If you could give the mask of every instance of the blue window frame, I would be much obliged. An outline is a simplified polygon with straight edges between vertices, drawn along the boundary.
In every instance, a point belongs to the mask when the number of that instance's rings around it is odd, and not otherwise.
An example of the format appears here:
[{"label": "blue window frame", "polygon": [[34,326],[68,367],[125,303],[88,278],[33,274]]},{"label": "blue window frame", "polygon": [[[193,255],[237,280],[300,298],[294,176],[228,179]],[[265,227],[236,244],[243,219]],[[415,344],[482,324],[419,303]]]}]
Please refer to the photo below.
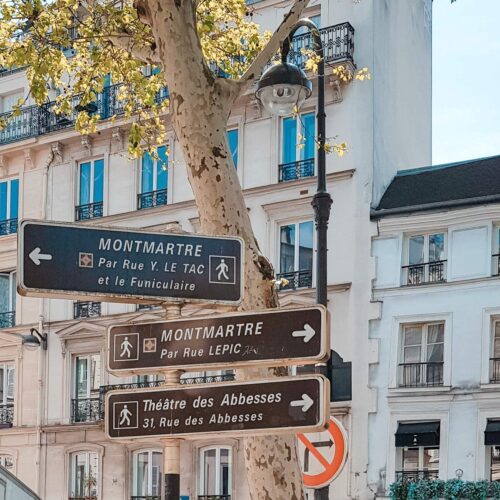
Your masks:
[{"label": "blue window frame", "polygon": [[11,219],[17,219],[18,215],[19,189],[19,179],[12,179],[6,181],[0,182],[0,220],[3,221]]},{"label": "blue window frame", "polygon": [[84,205],[102,202],[103,200],[104,176],[104,160],[101,159],[81,163],[79,170],[79,204]]},{"label": "blue window frame", "polygon": [[307,160],[315,157],[316,142],[315,141],[315,114],[312,112],[302,114],[298,117],[288,117],[283,119],[282,126],[282,164],[292,163],[301,160]]},{"label": "blue window frame", "polygon": [[237,169],[238,159],[238,129],[232,129],[227,132],[229,146],[231,154],[233,159],[234,165]]},{"label": "blue window frame", "polygon": [[157,154],[158,158],[154,158],[148,151],[143,153],[141,169],[141,194],[168,189],[168,163],[167,146],[161,146],[157,148]]}]

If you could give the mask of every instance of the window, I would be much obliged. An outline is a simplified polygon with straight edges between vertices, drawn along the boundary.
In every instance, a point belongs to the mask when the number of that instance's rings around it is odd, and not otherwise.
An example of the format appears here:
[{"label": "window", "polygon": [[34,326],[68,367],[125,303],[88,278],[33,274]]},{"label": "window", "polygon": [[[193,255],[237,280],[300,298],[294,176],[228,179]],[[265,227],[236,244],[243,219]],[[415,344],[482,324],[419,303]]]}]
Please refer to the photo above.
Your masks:
[{"label": "window", "polygon": [[100,419],[101,400],[100,399],[100,354],[89,354],[91,355],[76,356],[74,360],[74,379],[75,383],[74,390],[74,397],[72,401],[72,412],[73,422],[83,422],[96,421]]},{"label": "window", "polygon": [[278,278],[285,278],[289,283],[279,288],[282,290],[289,289],[293,289],[312,286],[313,252],[314,238],[313,221],[304,221],[280,226],[280,238],[279,273]]},{"label": "window", "polygon": [[10,112],[13,108],[20,100],[24,98],[24,91],[17,91],[12,93],[1,95],[0,97],[0,112],[5,113]]},{"label": "window", "polygon": [[97,317],[101,315],[101,302],[85,301],[78,301],[74,303],[74,313],[73,315],[74,319],[81,318]]},{"label": "window", "polygon": [[230,148],[230,152],[232,156],[234,165],[237,169],[238,161],[238,129],[232,129],[227,132],[229,148]]},{"label": "window", "polygon": [[133,498],[160,498],[161,494],[162,462],[162,453],[158,451],[147,450],[135,452],[133,458]]},{"label": "window", "polygon": [[314,160],[316,147],[315,128],[315,118],[314,113],[309,113],[301,114],[297,117],[288,117],[283,119],[282,124],[282,148],[281,163],[279,166],[279,182],[294,180],[314,175]]},{"label": "window", "polygon": [[76,220],[85,220],[103,216],[103,200],[104,178],[104,159],[100,159],[82,163],[79,166],[79,204],[76,208]]},{"label": "window", "polygon": [[500,228],[496,227],[494,231],[496,241],[494,241],[494,252],[492,256],[493,260],[493,267],[492,274],[496,276],[500,275]]},{"label": "window", "polygon": [[212,495],[217,495],[221,496],[220,500],[230,500],[232,488],[232,449],[229,447],[212,447],[200,449],[199,462],[199,496],[203,499]]},{"label": "window", "polygon": [[19,194],[19,179],[13,179],[6,181],[0,182],[0,236],[16,233],[17,229]]},{"label": "window", "polygon": [[97,500],[98,465],[98,455],[94,452],[79,452],[70,454],[70,487],[69,500]]},{"label": "window", "polygon": [[14,397],[15,369],[13,364],[8,364],[4,363],[0,365],[0,427],[11,427],[14,419]]},{"label": "window", "polygon": [[150,208],[156,206],[167,205],[168,175],[168,158],[166,146],[157,147],[157,158],[154,158],[147,150],[143,155],[141,165],[141,193],[139,196],[138,209]]},{"label": "window", "polygon": [[444,323],[436,323],[404,325],[402,329],[402,336],[399,372],[399,387],[426,387],[439,386],[443,385],[444,327]]},{"label": "window", "polygon": [[0,454],[0,465],[2,466],[11,472],[13,472],[14,464],[14,460],[12,456],[13,455],[5,454]]},{"label": "window", "polygon": [[496,320],[493,324],[493,328],[492,341],[491,351],[492,355],[490,359],[490,382],[495,383],[500,383],[500,320]]},{"label": "window", "polygon": [[440,434],[440,422],[411,422],[413,423],[399,422],[395,438],[396,444],[398,469],[396,472],[396,480],[409,481],[414,481],[420,479],[436,479],[439,475],[439,456]]},{"label": "window", "polygon": [[0,328],[7,328],[15,325],[16,294],[16,273],[14,271],[7,273],[0,273]]},{"label": "window", "polygon": [[229,381],[234,380],[234,372],[231,370],[211,370],[213,371],[194,372],[190,372],[182,375],[181,378],[180,383],[185,384],[211,383],[218,382]]},{"label": "window", "polygon": [[425,235],[416,235],[408,237],[408,265],[402,267],[406,274],[405,279],[406,285],[416,285],[428,283],[442,282],[446,280],[445,237],[445,233],[437,233]]},{"label": "window", "polygon": [[490,446],[490,481],[500,481],[500,446]]}]

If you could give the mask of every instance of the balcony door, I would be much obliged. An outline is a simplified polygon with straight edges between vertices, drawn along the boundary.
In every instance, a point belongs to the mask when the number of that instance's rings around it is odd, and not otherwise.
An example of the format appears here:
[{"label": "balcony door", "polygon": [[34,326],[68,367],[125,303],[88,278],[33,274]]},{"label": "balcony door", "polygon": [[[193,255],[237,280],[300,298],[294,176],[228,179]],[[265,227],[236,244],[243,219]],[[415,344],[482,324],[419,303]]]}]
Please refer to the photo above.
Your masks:
[{"label": "balcony door", "polygon": [[98,457],[97,453],[84,451],[71,454],[70,459],[70,485],[69,500],[96,500],[98,488]]},{"label": "balcony door", "polygon": [[76,356],[74,360],[74,378],[75,384],[74,388],[73,409],[73,421],[78,422],[95,421],[100,419],[100,381],[101,377],[100,354],[90,354],[88,355]]},{"label": "balcony door", "polygon": [[18,210],[19,200],[19,179],[13,179],[6,181],[0,182],[0,236],[16,233],[17,231]]},{"label": "balcony door", "polygon": [[199,494],[198,498],[201,500],[207,500],[213,496],[217,496],[218,500],[230,500],[232,488],[232,449],[229,447],[206,447],[200,449],[199,460]]},{"label": "balcony door", "polygon": [[0,328],[7,328],[15,325],[16,297],[16,272],[11,272],[9,273],[0,273]]},{"label": "balcony door", "polygon": [[155,500],[161,498],[161,493],[162,465],[163,457],[161,451],[146,450],[135,452],[133,458],[133,494],[132,498],[137,500],[142,499]]},{"label": "balcony door", "polygon": [[156,155],[151,155],[149,152],[145,151],[142,158],[141,169],[141,193],[139,196],[139,209],[148,208],[167,204],[168,176],[168,158],[166,146],[161,146],[157,148]]},{"label": "balcony door", "polygon": [[84,220],[98,217],[102,217],[103,213],[104,172],[104,159],[98,159],[92,161],[84,162],[79,165],[79,204],[77,208],[76,215],[76,220]]}]

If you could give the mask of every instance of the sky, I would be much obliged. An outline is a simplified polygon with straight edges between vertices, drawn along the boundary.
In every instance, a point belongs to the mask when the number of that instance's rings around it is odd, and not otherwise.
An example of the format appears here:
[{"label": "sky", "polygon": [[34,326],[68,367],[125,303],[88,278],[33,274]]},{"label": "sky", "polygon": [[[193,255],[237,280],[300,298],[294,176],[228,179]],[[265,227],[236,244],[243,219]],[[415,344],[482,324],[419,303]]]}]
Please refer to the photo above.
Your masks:
[{"label": "sky", "polygon": [[458,0],[450,5],[450,0],[434,0],[433,5],[433,164],[439,164],[496,155],[500,155],[500,0]]}]

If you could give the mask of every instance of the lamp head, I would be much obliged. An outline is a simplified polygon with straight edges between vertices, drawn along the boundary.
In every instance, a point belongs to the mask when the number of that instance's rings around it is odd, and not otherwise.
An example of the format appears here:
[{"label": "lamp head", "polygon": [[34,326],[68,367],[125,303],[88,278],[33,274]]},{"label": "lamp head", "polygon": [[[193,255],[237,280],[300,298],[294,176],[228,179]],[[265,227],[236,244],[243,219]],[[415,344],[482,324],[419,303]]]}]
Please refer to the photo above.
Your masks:
[{"label": "lamp head", "polygon": [[312,83],[307,78],[305,74],[300,68],[293,64],[282,62],[267,69],[262,75],[258,83],[256,94],[257,98],[270,113],[279,116],[285,116],[293,113],[294,109],[299,109],[303,103],[312,93]]}]

